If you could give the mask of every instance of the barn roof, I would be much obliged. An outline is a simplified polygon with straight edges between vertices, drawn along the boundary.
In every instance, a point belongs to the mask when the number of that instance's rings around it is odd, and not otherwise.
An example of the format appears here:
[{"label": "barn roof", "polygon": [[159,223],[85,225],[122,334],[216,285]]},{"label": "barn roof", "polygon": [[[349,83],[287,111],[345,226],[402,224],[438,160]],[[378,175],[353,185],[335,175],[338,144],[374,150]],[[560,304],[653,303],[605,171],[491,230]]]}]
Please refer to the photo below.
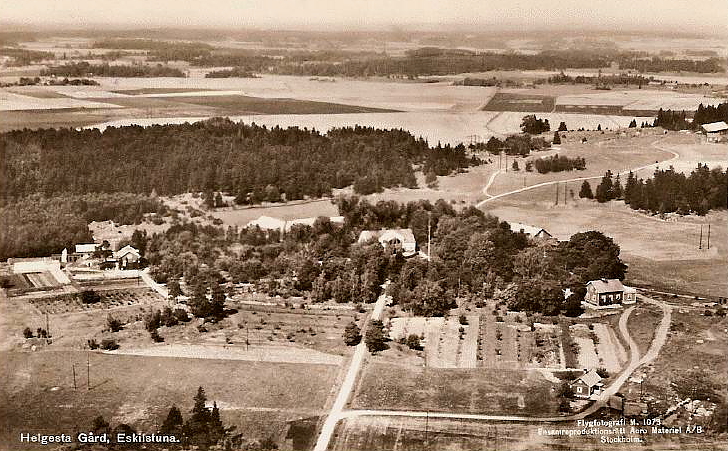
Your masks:
[{"label": "barn roof", "polygon": [[587,285],[591,284],[599,294],[600,293],[623,292],[625,289],[620,280],[616,279],[601,279],[587,282]]},{"label": "barn roof", "polygon": [[723,121],[720,121],[711,123],[705,124],[704,123],[701,127],[707,132],[716,132],[728,130],[728,124],[725,124],[727,123]]}]

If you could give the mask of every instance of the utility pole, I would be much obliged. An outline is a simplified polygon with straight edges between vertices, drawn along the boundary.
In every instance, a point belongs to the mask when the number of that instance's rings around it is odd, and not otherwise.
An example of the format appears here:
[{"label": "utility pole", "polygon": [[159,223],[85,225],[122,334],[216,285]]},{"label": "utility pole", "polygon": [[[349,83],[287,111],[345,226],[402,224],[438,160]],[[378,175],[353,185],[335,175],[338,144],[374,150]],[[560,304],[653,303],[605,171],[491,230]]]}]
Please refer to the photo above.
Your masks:
[{"label": "utility pole", "polygon": [[707,249],[710,249],[710,222],[708,225],[707,243]]},{"label": "utility pole", "polygon": [[91,353],[87,352],[87,390],[90,390],[90,354]]},{"label": "utility pole", "polygon": [[703,228],[701,224],[700,231],[699,248],[700,249],[702,249],[702,236]]},{"label": "utility pole", "polygon": [[559,185],[560,184],[556,183],[556,200],[555,205],[558,205],[559,201]]},{"label": "utility pole", "polygon": [[76,377],[75,367],[75,363],[73,364],[72,365],[73,378],[74,390],[78,389],[77,388]]},{"label": "utility pole", "polygon": [[567,182],[565,182],[564,187],[564,205],[566,205],[567,201]]},{"label": "utility pole", "polygon": [[49,323],[49,316],[47,312],[46,311],[45,317],[46,315],[46,336],[49,337],[51,336],[50,332]]}]

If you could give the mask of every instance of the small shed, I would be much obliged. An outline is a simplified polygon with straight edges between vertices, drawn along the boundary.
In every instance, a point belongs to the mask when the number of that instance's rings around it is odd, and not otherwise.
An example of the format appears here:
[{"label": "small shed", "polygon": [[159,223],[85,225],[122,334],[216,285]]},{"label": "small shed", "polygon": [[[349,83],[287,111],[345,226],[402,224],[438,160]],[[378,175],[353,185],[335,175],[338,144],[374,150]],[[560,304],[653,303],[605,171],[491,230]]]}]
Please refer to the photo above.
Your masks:
[{"label": "small shed", "polygon": [[603,386],[602,379],[596,371],[592,369],[584,372],[579,378],[570,383],[570,387],[574,395],[575,396],[581,398],[589,398],[593,395],[600,394]]}]

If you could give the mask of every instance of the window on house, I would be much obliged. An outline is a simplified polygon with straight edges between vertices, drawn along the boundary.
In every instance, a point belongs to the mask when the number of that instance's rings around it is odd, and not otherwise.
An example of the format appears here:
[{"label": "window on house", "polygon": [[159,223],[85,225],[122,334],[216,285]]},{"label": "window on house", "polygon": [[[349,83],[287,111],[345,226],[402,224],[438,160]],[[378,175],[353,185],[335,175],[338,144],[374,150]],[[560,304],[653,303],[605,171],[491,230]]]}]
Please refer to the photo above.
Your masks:
[{"label": "window on house", "polygon": [[577,393],[582,393],[582,387],[577,387]]}]

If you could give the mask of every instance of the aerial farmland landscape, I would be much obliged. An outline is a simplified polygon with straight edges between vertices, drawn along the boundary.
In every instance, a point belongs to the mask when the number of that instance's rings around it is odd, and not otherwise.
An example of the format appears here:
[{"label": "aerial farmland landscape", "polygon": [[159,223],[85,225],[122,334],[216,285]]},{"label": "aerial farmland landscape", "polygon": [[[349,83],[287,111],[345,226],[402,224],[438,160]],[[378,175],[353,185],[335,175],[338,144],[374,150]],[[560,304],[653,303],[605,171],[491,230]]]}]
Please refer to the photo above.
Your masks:
[{"label": "aerial farmland landscape", "polygon": [[637,11],[627,2],[476,2],[471,0],[371,2],[198,1],[184,2],[11,0],[0,4],[0,451],[79,450],[415,451],[728,450],[728,48],[727,5],[718,0],[691,5],[679,0],[646,0]]}]

